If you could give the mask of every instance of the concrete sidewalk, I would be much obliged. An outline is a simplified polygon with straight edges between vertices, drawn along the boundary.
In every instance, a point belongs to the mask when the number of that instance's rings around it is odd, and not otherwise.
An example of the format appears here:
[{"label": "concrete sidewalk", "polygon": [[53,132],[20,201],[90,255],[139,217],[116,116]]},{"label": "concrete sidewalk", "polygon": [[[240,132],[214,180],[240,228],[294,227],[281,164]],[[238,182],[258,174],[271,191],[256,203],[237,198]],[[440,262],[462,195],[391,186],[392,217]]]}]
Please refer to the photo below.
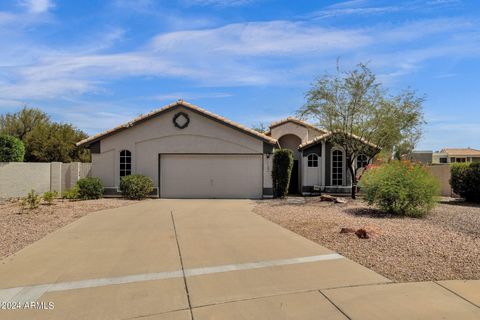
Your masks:
[{"label": "concrete sidewalk", "polygon": [[252,213],[254,202],[245,200],[153,200],[130,206],[93,213],[50,235],[1,262],[0,267],[0,301],[20,303],[23,308],[26,301],[54,302],[54,310],[0,310],[0,319],[129,319],[141,317],[145,319],[403,319],[480,319],[480,282],[455,282],[396,284],[368,269]]}]

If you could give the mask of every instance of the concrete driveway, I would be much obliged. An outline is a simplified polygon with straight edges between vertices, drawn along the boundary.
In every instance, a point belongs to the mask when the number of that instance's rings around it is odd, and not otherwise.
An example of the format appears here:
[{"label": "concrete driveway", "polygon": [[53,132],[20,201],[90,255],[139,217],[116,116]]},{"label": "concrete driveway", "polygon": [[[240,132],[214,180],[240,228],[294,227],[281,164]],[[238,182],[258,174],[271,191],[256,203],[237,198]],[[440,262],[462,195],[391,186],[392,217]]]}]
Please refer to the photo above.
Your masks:
[{"label": "concrete driveway", "polygon": [[[475,304],[475,297],[469,300],[447,288],[448,284],[420,283],[411,289],[403,284],[389,284],[389,280],[329,250],[272,223],[253,213],[254,202],[246,200],[153,200],[130,206],[93,213],[53,233],[0,263],[0,301],[5,308],[0,310],[0,319],[133,319],[245,319],[358,319],[429,318],[480,319],[480,310]],[[415,317],[419,306],[426,311]],[[3,310],[21,306],[21,310]]]}]

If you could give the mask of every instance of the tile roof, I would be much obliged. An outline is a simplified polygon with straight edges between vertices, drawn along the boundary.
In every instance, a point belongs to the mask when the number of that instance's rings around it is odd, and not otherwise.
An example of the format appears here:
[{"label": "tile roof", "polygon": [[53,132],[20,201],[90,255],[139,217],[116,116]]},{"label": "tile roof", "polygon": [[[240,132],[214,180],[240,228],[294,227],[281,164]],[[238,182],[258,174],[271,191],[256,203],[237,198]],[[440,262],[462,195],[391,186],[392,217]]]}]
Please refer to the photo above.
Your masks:
[{"label": "tile roof", "polygon": [[470,148],[445,148],[440,151],[441,153],[445,153],[449,155],[450,156],[476,156],[480,157],[480,150],[478,150]]},{"label": "tile roof", "polygon": [[80,141],[75,145],[79,146],[88,145],[101,139],[138,124],[157,115],[174,108],[181,106],[218,121],[253,136],[265,141],[273,145],[277,145],[277,140],[273,138],[249,128],[232,121],[194,105],[182,100],[179,100],[175,102],[135,118],[128,122],[113,128],[92,136]]},{"label": "tile roof", "polygon": [[309,123],[302,120],[298,119],[294,117],[287,117],[287,118],[271,123],[269,127],[271,131],[271,129],[281,125],[288,122],[296,123],[296,124],[324,133],[328,132],[315,126]]},{"label": "tile roof", "polygon": [[[299,150],[301,150],[313,145],[314,145],[318,142],[323,140],[329,137],[338,132],[328,132],[324,134],[316,137],[304,143],[299,146]],[[374,144],[364,139],[352,134],[348,135],[355,139],[356,139],[372,147],[377,149],[381,149],[381,148]]]}]

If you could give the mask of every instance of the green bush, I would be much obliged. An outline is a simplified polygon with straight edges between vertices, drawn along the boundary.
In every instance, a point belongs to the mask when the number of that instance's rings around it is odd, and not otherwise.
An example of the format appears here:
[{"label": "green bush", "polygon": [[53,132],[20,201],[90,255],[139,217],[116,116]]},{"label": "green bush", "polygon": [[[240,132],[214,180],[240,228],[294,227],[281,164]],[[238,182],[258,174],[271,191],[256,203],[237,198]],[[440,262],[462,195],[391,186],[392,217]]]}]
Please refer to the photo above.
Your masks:
[{"label": "green bush", "polygon": [[129,199],[137,199],[137,200],[146,198],[154,189],[152,180],[148,177],[142,175],[134,174],[132,175],[125,176],[121,178],[120,187],[123,196]]},{"label": "green bush", "polygon": [[83,178],[77,181],[76,185],[78,189],[78,198],[83,200],[96,199],[100,199],[103,195],[103,187],[101,182],[99,178],[87,177],[89,178]]},{"label": "green bush", "polygon": [[32,189],[27,195],[27,196],[22,199],[21,204],[24,209],[28,209],[32,210],[39,207],[40,202],[41,198],[40,197],[36,191]]},{"label": "green bush", "polygon": [[13,136],[2,134],[0,137],[0,162],[20,162],[24,161],[25,149],[24,145],[21,140]]},{"label": "green bush", "polygon": [[54,200],[58,195],[59,194],[55,191],[48,191],[44,193],[42,197],[45,202],[49,205],[52,205]]},{"label": "green bush", "polygon": [[369,204],[378,206],[383,211],[388,213],[413,217],[422,217],[431,210],[435,206],[436,196],[439,191],[439,184],[436,178],[431,175],[422,165],[413,163],[406,161],[394,161],[378,166],[369,168],[362,176],[360,183],[366,199]]},{"label": "green bush", "polygon": [[283,198],[287,196],[289,187],[290,178],[293,166],[293,151],[286,149],[280,149],[275,151],[273,158],[272,174],[273,190],[273,194],[275,198]]},{"label": "green bush", "polygon": [[454,192],[464,198],[466,201],[480,203],[480,163],[456,163],[451,165],[451,176],[450,183],[452,188]]},{"label": "green bush", "polygon": [[79,199],[79,190],[77,186],[74,186],[73,188],[66,190],[62,193],[62,198],[65,199],[71,200],[75,200]]}]

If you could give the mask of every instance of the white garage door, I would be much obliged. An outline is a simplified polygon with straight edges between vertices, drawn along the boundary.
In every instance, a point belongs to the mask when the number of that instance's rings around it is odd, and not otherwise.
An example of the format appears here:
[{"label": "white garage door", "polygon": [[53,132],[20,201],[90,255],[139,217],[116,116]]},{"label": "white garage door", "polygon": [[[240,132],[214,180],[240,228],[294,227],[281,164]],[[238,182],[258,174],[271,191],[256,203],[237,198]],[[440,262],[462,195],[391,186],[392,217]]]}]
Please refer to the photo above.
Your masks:
[{"label": "white garage door", "polygon": [[160,195],[164,198],[261,198],[262,194],[262,155],[160,155]]}]

